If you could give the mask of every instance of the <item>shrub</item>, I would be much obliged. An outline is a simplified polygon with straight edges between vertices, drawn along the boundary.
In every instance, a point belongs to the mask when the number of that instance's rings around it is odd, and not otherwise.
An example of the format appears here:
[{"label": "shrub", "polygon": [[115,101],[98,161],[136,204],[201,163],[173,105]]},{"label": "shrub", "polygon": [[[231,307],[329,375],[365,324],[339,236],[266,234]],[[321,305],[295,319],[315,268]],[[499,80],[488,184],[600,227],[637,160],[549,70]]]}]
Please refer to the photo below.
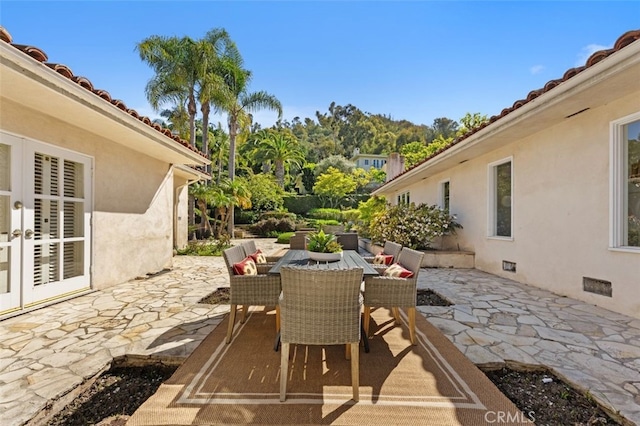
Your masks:
[{"label": "shrub", "polygon": [[372,220],[375,216],[384,212],[388,205],[386,199],[380,196],[373,196],[365,201],[361,201],[358,206],[359,217],[356,225],[359,235],[371,238],[371,234],[370,229]]},{"label": "shrub", "polygon": [[286,232],[278,235],[277,240],[276,242],[282,244],[286,244],[290,243],[290,240],[293,235],[295,235],[295,233],[293,232]]},{"label": "shrub", "polygon": [[339,222],[342,221],[342,211],[338,209],[332,208],[316,208],[309,211],[307,215],[311,218],[318,219],[330,220],[334,220]]},{"label": "shrub", "polygon": [[289,218],[275,219],[277,218],[270,218],[268,219],[262,220],[255,224],[249,227],[251,232],[257,235],[273,237],[281,233],[287,232],[291,232],[295,230],[295,222]]},{"label": "shrub", "polygon": [[300,196],[292,196],[284,198],[284,207],[289,211],[298,215],[306,216],[309,211],[322,205],[318,197],[314,195],[302,195]]},{"label": "shrub", "polygon": [[389,206],[382,212],[374,216],[369,225],[369,230],[372,241],[379,243],[389,240],[414,249],[427,249],[436,237],[454,233],[456,228],[463,228],[460,224],[456,222],[456,218],[436,205],[416,204],[412,203]]},{"label": "shrub", "polygon": [[234,223],[239,224],[250,224],[255,223],[258,219],[258,212],[251,210],[244,210],[237,208],[234,211]]},{"label": "shrub", "polygon": [[203,240],[189,241],[187,246],[183,249],[177,249],[177,255],[206,256],[221,256],[223,251],[231,246],[228,237],[217,240],[213,239]]},{"label": "shrub", "polygon": [[259,216],[259,220],[263,220],[271,218],[280,219],[288,218],[292,220],[296,220],[296,215],[297,214],[286,211],[282,210],[284,211],[270,211],[264,212]]}]

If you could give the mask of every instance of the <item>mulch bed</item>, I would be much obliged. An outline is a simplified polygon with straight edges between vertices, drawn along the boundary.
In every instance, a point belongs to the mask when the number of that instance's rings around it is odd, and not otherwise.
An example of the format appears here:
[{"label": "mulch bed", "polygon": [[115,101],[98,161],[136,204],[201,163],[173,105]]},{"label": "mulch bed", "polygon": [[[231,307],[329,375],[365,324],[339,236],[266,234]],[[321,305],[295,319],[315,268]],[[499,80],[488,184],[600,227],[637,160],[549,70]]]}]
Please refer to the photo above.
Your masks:
[{"label": "mulch bed", "polygon": [[505,367],[498,370],[484,371],[487,376],[518,408],[527,418],[534,420],[536,425],[572,425],[576,426],[615,425],[621,425],[600,408],[590,394],[582,394],[548,371],[530,371],[524,372]]},{"label": "mulch bed", "polygon": [[[446,299],[429,289],[419,289],[417,292],[417,306],[449,306],[453,304]],[[199,301],[202,304],[229,304],[229,288],[225,287],[226,288],[219,288]]]}]

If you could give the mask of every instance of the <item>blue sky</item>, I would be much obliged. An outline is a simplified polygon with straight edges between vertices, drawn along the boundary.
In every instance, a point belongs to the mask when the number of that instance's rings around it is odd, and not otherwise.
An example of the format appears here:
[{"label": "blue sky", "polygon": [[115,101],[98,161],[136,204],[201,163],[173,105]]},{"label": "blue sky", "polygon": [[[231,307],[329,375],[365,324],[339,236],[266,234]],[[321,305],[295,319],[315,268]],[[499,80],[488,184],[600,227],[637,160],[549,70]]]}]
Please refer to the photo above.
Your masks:
[{"label": "blue sky", "polygon": [[[282,101],[285,119],[315,117],[315,111],[326,112],[332,100],[340,105],[353,104],[365,112],[385,114],[419,124],[432,124],[435,118],[444,117],[459,120],[467,111],[494,115],[552,79],[560,78],[567,69],[584,64],[591,52],[610,47],[626,31],[640,28],[640,1],[588,1],[487,2],[479,1],[234,1],[24,1],[0,0],[0,24],[8,30],[15,43],[40,47],[48,56],[50,62],[61,63],[137,111],[152,118],[157,117],[146,101],[143,89],[153,74],[135,51],[136,44],[150,35],[203,37],[210,28],[225,28],[237,44],[248,68],[253,72],[252,91],[265,90]],[[255,118],[264,126],[271,126],[276,114],[258,113]]]}]

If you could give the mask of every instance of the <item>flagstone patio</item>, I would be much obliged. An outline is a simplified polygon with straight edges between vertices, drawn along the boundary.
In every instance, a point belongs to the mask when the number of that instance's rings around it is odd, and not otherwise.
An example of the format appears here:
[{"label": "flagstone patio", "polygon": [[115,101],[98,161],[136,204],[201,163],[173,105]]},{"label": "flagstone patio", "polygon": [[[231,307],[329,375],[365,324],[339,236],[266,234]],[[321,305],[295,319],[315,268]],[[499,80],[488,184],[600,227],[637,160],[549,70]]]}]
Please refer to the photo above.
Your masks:
[{"label": "flagstone patio", "polygon": [[[228,305],[205,305],[196,303],[217,288],[228,286],[228,278],[222,257],[183,257],[174,258],[174,269],[140,280],[134,280],[0,322],[0,409],[4,425],[38,424],[33,418],[41,419],[53,400],[59,400],[62,405],[77,394],[74,389],[107,368],[112,359],[123,356],[157,357],[175,362],[183,361],[219,323],[228,311]],[[600,402],[635,423],[640,422],[640,320],[475,270],[447,269],[422,269],[418,287],[432,289],[455,304],[448,307],[419,307],[420,312],[449,338],[473,362],[480,366],[506,362],[547,366],[574,385],[590,392]],[[273,239],[257,239],[256,243],[266,254],[282,249]]]}]

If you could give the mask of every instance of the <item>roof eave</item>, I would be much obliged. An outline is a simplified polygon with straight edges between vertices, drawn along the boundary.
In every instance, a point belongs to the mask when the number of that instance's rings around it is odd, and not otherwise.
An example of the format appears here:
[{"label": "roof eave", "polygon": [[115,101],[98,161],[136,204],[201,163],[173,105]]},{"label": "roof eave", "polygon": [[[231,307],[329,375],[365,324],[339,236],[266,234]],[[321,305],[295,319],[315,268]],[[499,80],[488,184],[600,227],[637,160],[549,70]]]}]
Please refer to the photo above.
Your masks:
[{"label": "roof eave", "polygon": [[[608,78],[629,70],[637,76],[640,71],[640,39],[629,45],[579,73],[550,90],[490,124],[475,133],[421,164],[403,173],[372,192],[374,196],[392,192],[400,188],[438,172],[438,166],[448,164],[447,168],[466,161],[478,155],[494,150],[498,147],[514,142],[505,138],[501,144],[487,144],[499,138],[524,122],[532,120],[554,107],[565,102],[597,85],[607,84]],[[588,108],[594,108],[608,102],[603,98],[592,98]],[[520,138],[536,133],[542,129],[535,126],[526,126],[531,129],[528,133],[517,132]],[[473,157],[463,155],[473,148],[477,148]],[[635,79],[636,90],[640,89],[640,79]],[[567,117],[558,117],[558,122]],[[486,149],[481,148],[482,144],[487,145]],[[629,88],[630,93],[635,89]]]},{"label": "roof eave", "polygon": [[130,148],[167,162],[201,166],[211,163],[205,157],[172,139],[79,85],[6,43],[0,43],[0,64],[2,72],[2,87],[1,96],[19,104],[105,137]]}]

